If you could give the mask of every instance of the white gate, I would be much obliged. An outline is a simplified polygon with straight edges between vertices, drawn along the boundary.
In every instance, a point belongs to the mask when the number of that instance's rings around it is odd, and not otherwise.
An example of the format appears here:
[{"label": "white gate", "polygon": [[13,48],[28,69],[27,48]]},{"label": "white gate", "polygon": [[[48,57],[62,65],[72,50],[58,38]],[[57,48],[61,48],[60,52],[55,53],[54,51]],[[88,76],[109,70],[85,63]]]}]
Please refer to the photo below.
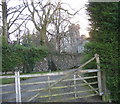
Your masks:
[{"label": "white gate", "polygon": [[[40,99],[48,98],[48,100],[44,100],[50,102],[50,101],[54,102],[61,101],[68,101],[76,99],[85,98],[87,97],[99,95],[101,96],[105,95],[103,94],[102,85],[101,76],[101,72],[99,64],[100,64],[99,59],[99,57],[96,53],[95,56],[89,60],[79,67],[80,68],[73,69],[70,71],[66,71],[50,73],[38,74],[20,75],[20,73],[19,72],[15,72],[15,76],[0,76],[0,78],[15,78],[15,90],[16,96],[16,102],[27,101],[27,102],[32,101],[37,98],[38,99],[42,98]],[[42,81],[26,83],[20,83],[20,78],[22,78],[43,77],[43,76],[47,77],[47,79],[46,81]],[[97,65],[97,69],[86,69],[82,70],[81,68],[83,67],[95,59],[96,59]],[[42,84],[47,84],[47,87],[43,88],[31,89],[25,90],[27,89],[21,89],[21,87],[27,85],[27,86],[34,85],[39,85]],[[26,98],[22,98],[21,94],[26,92],[37,92],[31,97],[27,96]],[[72,90],[68,92],[57,93],[53,93],[52,91],[58,89],[61,91],[66,88],[72,88]],[[86,86],[86,85],[91,89],[82,91],[79,89],[81,85],[82,86]],[[81,94],[79,93],[92,92],[91,91],[95,93],[93,93],[88,95],[82,96],[78,96]],[[82,75],[86,73],[97,73],[96,75],[92,76],[86,76]],[[63,82],[72,83],[72,85],[70,84],[57,86],[55,85],[59,84]],[[7,92],[3,92],[0,94],[9,94],[15,92],[13,91],[9,91]],[[14,84],[9,84],[5,85],[0,85],[0,87],[11,86],[13,86]],[[96,81],[92,82],[88,82],[87,79],[97,79]],[[47,94],[45,95],[41,95],[39,94],[43,92],[41,91],[47,91]],[[53,76],[62,76],[58,79],[52,79]],[[51,99],[54,97],[56,97],[59,96],[59,99],[55,100]],[[9,100],[14,101],[13,99],[6,99],[5,101],[9,102]],[[95,84],[99,87],[95,88],[93,87],[94,86],[91,86]],[[63,98],[67,95],[72,95],[69,97]],[[63,96],[62,100],[60,97],[60,96]],[[78,83],[81,81],[82,81],[82,83]],[[73,95],[75,96],[72,96]],[[4,100],[3,101],[4,103]]]}]

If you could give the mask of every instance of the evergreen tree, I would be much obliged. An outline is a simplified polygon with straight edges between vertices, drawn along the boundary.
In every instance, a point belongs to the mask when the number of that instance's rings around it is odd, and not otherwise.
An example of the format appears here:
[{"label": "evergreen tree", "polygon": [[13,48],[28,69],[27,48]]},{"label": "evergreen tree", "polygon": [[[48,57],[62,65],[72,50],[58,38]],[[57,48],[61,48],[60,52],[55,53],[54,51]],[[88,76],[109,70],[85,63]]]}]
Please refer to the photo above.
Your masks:
[{"label": "evergreen tree", "polygon": [[[118,28],[119,30],[118,21],[119,21],[118,14],[119,7],[117,2],[91,2],[86,6],[88,7],[87,10],[90,17],[91,25],[90,33],[91,41],[90,43],[86,44],[86,52],[88,57],[88,55],[90,56],[96,53],[97,53],[100,55],[101,61],[101,67],[104,71],[106,74],[106,82],[107,86],[110,91],[111,95],[111,99],[114,101],[120,101],[119,96],[118,96],[120,92],[119,91],[118,87],[120,78],[117,76],[119,76],[119,72],[120,66],[118,65],[120,59],[118,55],[119,55],[118,50],[118,33],[119,35]],[[94,66],[89,66],[92,67]]]}]

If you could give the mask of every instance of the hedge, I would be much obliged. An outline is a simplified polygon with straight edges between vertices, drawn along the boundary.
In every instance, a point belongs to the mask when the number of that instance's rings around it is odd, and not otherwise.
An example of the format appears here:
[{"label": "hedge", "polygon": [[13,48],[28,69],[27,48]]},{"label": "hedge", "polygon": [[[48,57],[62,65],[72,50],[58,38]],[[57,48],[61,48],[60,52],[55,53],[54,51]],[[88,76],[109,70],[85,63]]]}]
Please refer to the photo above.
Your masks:
[{"label": "hedge", "polygon": [[27,47],[20,45],[11,45],[3,44],[2,47],[2,72],[15,71],[16,69],[15,70],[16,66],[19,70],[22,66],[24,67],[20,70],[23,70],[23,72],[30,72],[32,71],[36,61],[38,61],[44,58],[48,53],[47,49],[43,47]]}]

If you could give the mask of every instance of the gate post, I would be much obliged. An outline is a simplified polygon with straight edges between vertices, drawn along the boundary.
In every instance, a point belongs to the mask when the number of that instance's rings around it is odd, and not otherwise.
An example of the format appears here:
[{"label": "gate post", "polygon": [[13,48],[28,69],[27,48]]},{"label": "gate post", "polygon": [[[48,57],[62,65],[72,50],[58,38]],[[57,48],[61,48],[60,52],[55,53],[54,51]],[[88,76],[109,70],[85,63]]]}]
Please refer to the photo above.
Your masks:
[{"label": "gate post", "polygon": [[21,102],[21,94],[20,81],[20,75],[19,71],[16,71],[15,74],[15,83],[16,95],[16,102]]},{"label": "gate post", "polygon": [[[98,83],[99,93],[101,97],[102,95],[102,100],[106,102],[110,102],[110,100],[109,96],[107,92],[106,81],[105,72],[102,70],[101,72],[100,67],[100,62],[99,55],[97,54],[95,54],[97,65],[97,67],[100,71],[97,72],[98,79]],[[102,80],[102,81],[101,82],[101,80]]]},{"label": "gate post", "polygon": [[100,62],[99,55],[97,54],[95,54],[97,66],[97,70],[98,68],[99,70],[97,73],[98,79],[98,83],[99,95],[102,96],[103,95],[102,88],[101,73],[100,66]]}]

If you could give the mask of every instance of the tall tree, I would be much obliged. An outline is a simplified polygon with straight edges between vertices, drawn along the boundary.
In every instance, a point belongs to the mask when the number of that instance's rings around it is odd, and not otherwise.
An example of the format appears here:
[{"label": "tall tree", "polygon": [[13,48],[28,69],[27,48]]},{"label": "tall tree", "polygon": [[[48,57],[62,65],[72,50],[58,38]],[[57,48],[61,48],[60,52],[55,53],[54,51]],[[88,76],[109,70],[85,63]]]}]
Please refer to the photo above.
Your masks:
[{"label": "tall tree", "polygon": [[[71,13],[67,10],[60,6],[63,4],[60,2],[55,3],[55,4],[51,2],[48,0],[48,2],[46,2],[40,1],[42,2],[37,1],[33,1],[31,0],[31,3],[30,3],[26,0],[25,2],[24,0],[24,4],[28,7],[28,9],[31,15],[31,19],[34,24],[35,27],[38,32],[39,30],[40,36],[41,45],[47,45],[48,43],[48,38],[47,34],[49,25],[53,24],[55,29],[56,34],[57,34],[56,39],[58,40],[57,42],[59,43],[59,38],[57,36],[58,36],[62,35],[60,33],[60,26],[61,24],[65,25],[67,24],[62,23],[66,21],[68,22],[70,18],[71,15],[71,19],[78,11],[72,14],[73,13]],[[64,18],[63,18],[65,15],[69,16]],[[62,15],[61,16],[61,11],[62,11],[63,14]],[[64,16],[62,17],[62,16],[64,13]]]},{"label": "tall tree", "polygon": [[[88,54],[92,54],[92,55],[96,53],[100,54],[101,60],[101,66],[106,76],[106,82],[107,86],[110,91],[111,95],[110,97],[115,101],[117,101],[119,100],[118,83],[120,79],[118,76],[119,76],[119,68],[120,68],[118,64],[119,64],[119,59],[120,61],[118,50],[118,27],[119,29],[118,22],[119,18],[118,17],[118,3],[116,2],[104,2],[106,3],[98,2],[90,2],[88,5],[88,13],[91,18],[90,17],[91,25],[90,34],[91,38],[91,42],[86,45],[87,51]],[[113,90],[114,88],[114,92]]]},{"label": "tall tree", "polygon": [[2,19],[3,23],[3,30],[2,28],[3,32],[3,35],[5,43],[9,42],[8,41],[7,38],[8,40],[8,30],[7,17],[7,7],[6,0],[4,1],[2,1],[2,17],[3,21]]},{"label": "tall tree", "polygon": [[68,6],[68,4],[63,5],[65,4],[62,2],[58,2],[58,8],[57,6],[58,9],[55,14],[53,18],[52,25],[54,25],[54,29],[53,30],[55,34],[55,38],[54,36],[56,43],[56,49],[59,53],[61,49],[60,50],[61,44],[61,39],[65,37],[67,34],[69,30],[68,31],[68,27],[71,23],[72,25],[71,20],[71,19],[75,17],[82,8],[81,9],[77,11],[73,10],[73,13],[72,13],[68,10],[64,9],[64,6]]},{"label": "tall tree", "polygon": [[34,2],[31,0],[31,1],[30,5],[29,2],[27,0],[24,2],[25,6],[26,4],[31,15],[31,19],[34,24],[34,25],[36,29],[40,34],[40,39],[41,45],[47,45],[48,41],[46,34],[47,32],[47,28],[50,23],[51,23],[52,17],[55,11],[56,11],[56,7],[55,10],[53,7],[55,6],[53,5],[49,2],[48,2],[44,4],[43,1],[39,2],[39,1]]}]

